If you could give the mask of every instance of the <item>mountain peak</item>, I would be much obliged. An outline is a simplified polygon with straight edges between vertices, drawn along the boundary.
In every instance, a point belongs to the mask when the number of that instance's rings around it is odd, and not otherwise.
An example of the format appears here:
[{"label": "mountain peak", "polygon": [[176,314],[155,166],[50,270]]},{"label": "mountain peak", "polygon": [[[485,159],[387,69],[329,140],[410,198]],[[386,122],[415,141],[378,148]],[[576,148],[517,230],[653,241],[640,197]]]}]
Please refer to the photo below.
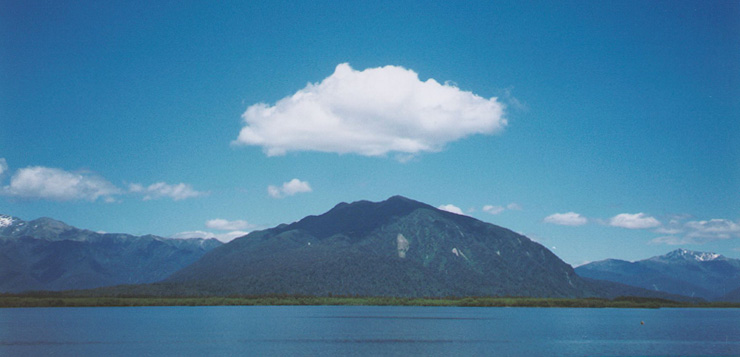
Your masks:
[{"label": "mountain peak", "polygon": [[326,213],[316,216],[309,216],[299,221],[281,228],[281,230],[302,230],[310,232],[317,237],[328,237],[341,232],[353,235],[361,235],[371,231],[394,217],[404,216],[420,208],[435,209],[430,206],[420,202],[400,196],[394,196],[384,201],[374,202],[363,200],[350,203],[340,203]]},{"label": "mountain peak", "polygon": [[655,257],[661,260],[680,260],[699,261],[699,262],[716,260],[724,257],[720,254],[709,252],[700,252],[684,249],[677,249],[670,252],[663,256]]},{"label": "mountain peak", "polygon": [[27,222],[27,229],[26,234],[39,238],[52,239],[57,237],[64,232],[71,231],[80,231],[80,230],[61,221],[46,217],[43,217]]},{"label": "mountain peak", "polygon": [[43,217],[39,218],[29,222],[32,225],[38,225],[47,227],[52,228],[57,228],[66,229],[73,228],[65,223],[48,217]]},{"label": "mountain peak", "polygon": [[419,203],[419,202],[400,195],[395,195],[390,197],[385,201],[387,201],[394,202],[392,201],[401,202],[414,202]]},{"label": "mountain peak", "polygon": [[11,226],[16,220],[14,217],[6,215],[0,215],[0,228],[3,228]]}]

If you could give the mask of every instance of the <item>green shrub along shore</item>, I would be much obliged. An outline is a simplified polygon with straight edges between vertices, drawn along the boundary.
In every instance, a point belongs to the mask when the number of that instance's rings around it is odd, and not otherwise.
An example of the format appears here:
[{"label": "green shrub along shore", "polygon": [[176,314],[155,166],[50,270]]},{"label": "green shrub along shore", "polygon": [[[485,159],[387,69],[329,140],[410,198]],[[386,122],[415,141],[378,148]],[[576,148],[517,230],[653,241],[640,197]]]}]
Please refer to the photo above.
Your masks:
[{"label": "green shrub along shore", "polygon": [[705,303],[685,303],[662,299],[634,297],[619,297],[614,299],[588,298],[576,299],[512,297],[472,297],[422,298],[384,297],[326,296],[307,296],[285,295],[210,297],[157,297],[135,296],[97,297],[65,296],[49,293],[37,294],[0,294],[0,308],[39,307],[115,307],[138,306],[261,306],[342,305],[387,306],[446,306],[469,307],[569,307],[592,308],[654,308],[669,307],[673,308],[686,307],[740,307],[740,303],[725,303],[721,302]]}]

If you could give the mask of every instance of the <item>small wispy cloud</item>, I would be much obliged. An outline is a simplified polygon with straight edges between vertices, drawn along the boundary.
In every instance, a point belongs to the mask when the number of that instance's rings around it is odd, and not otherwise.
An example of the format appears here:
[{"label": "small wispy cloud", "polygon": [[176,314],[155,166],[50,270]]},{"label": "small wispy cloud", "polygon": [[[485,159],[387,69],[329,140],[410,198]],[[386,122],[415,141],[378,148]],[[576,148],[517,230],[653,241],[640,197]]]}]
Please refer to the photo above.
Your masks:
[{"label": "small wispy cloud", "polygon": [[677,245],[696,244],[693,240],[686,237],[669,235],[670,236],[661,236],[653,239],[648,243],[653,244],[658,244]]},{"label": "small wispy cloud", "polygon": [[223,219],[217,219],[211,219],[206,222],[206,227],[213,229],[219,230],[230,231],[242,230],[247,228],[251,226],[247,221],[243,220],[237,220],[231,221]]},{"label": "small wispy cloud", "polygon": [[146,186],[135,183],[129,185],[129,192],[141,194],[144,196],[142,200],[151,200],[166,197],[170,198],[176,201],[207,195],[209,193],[195,190],[191,185],[183,183],[173,184],[168,184],[164,182],[159,182]]},{"label": "small wispy cloud", "polygon": [[712,220],[694,221],[690,221],[685,224],[685,226],[689,231],[687,235],[688,237],[693,238],[715,240],[721,240],[740,237],[740,224],[726,219],[710,219]]},{"label": "small wispy cloud", "polygon": [[204,223],[207,228],[228,232],[216,233],[208,231],[197,230],[193,231],[186,231],[174,234],[170,238],[187,239],[200,238],[209,239],[214,238],[222,242],[226,243],[232,240],[246,235],[250,233],[249,231],[245,231],[245,229],[255,227],[244,220],[235,220],[231,221],[224,219],[217,218],[208,220]]},{"label": "small wispy cloud", "polygon": [[687,244],[701,244],[714,241],[723,240],[736,239],[740,238],[740,223],[725,219],[695,220],[684,222],[675,219],[670,222],[669,227],[660,227],[655,230],[656,233],[665,234],[665,235],[652,240],[651,243],[676,245]]},{"label": "small wispy cloud", "polygon": [[683,230],[678,228],[664,227],[659,227],[654,230],[654,232],[661,234],[674,235],[679,234],[683,232]]},{"label": "small wispy cloud", "polygon": [[203,231],[185,231],[173,235],[169,238],[182,239],[195,239],[199,238],[206,239],[210,239],[214,238],[224,243],[227,243],[237,238],[247,235],[250,232],[242,231],[233,231],[219,234],[215,234],[211,232]]},{"label": "small wispy cloud", "polygon": [[507,210],[515,210],[519,211],[523,209],[522,208],[519,204],[515,203],[512,202],[505,206],[495,205],[485,205],[482,207],[482,211],[493,215],[497,215]]},{"label": "small wispy cloud", "polygon": [[446,205],[442,205],[438,206],[438,209],[452,213],[454,213],[460,215],[465,215],[462,209],[459,207],[452,204],[444,204]]},{"label": "small wispy cloud", "polygon": [[511,202],[513,203],[510,203],[505,207],[509,210],[515,210],[520,211],[523,209],[520,204],[515,203]]},{"label": "small wispy cloud", "polygon": [[503,90],[501,97],[502,101],[506,104],[508,108],[512,108],[521,111],[526,111],[530,110],[527,104],[521,101],[512,94],[512,88],[508,88]]},{"label": "small wispy cloud", "polygon": [[616,227],[626,228],[631,229],[646,229],[653,228],[657,227],[661,225],[660,221],[653,217],[645,215],[644,213],[639,213],[633,214],[623,213],[617,215],[613,217],[609,220],[609,225]]},{"label": "small wispy cloud", "polygon": [[267,191],[270,196],[274,198],[283,198],[288,196],[292,196],[299,193],[305,193],[312,192],[312,188],[308,182],[304,181],[303,181],[296,178],[284,183],[280,186],[268,185]]},{"label": "small wispy cloud", "polygon": [[580,226],[585,225],[588,221],[588,219],[577,213],[573,212],[569,212],[565,213],[556,213],[546,217],[542,220],[546,223],[569,226]]},{"label": "small wispy cloud", "polygon": [[490,214],[495,215],[502,213],[505,209],[505,208],[501,206],[487,205],[486,205],[481,209],[485,212]]}]

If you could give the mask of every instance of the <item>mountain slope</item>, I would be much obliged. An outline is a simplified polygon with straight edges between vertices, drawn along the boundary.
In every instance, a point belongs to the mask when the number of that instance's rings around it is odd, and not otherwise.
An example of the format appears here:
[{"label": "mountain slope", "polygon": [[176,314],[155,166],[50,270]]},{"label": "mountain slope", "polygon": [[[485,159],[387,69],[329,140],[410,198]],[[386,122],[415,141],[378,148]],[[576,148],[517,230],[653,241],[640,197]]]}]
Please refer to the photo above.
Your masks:
[{"label": "mountain slope", "polygon": [[710,300],[718,300],[731,291],[740,287],[740,260],[727,258],[718,254],[692,251],[681,249],[677,249],[665,255],[634,262],[610,259],[587,264],[576,268],[576,273],[583,277],[611,281],[652,290],[702,298]]},{"label": "mountain slope", "polygon": [[429,296],[509,295],[547,297],[576,297],[592,295],[591,286],[575,274],[572,268],[543,247],[527,238],[504,228],[482,222],[472,218],[443,211],[422,203],[398,196],[382,202],[341,203],[325,214],[307,217],[295,223],[252,233],[211,251],[195,263],[172,275],[165,283],[198,286],[198,292],[209,295],[277,293],[323,295],[331,294],[354,295]]},{"label": "mountain slope", "polygon": [[175,240],[148,235],[139,237],[123,234],[105,234],[79,229],[49,218],[42,218],[28,222],[13,217],[0,215],[0,292],[20,292],[30,290],[61,290],[90,288],[120,284],[133,284],[155,282],[163,279],[185,266],[190,264],[221,243],[214,239]]},{"label": "mountain slope", "polygon": [[724,295],[721,298],[717,299],[721,301],[734,302],[740,302],[740,287],[735,289]]}]

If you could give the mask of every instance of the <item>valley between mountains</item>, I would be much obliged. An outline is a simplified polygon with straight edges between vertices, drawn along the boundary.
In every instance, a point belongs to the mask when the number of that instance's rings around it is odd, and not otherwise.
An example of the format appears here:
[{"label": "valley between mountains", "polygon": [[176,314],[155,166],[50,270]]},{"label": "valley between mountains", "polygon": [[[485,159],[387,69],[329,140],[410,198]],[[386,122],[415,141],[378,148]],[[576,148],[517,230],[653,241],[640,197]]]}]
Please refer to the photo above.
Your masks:
[{"label": "valley between mountains", "polygon": [[7,293],[46,290],[52,291],[89,289],[85,293],[98,295],[203,296],[271,295],[423,297],[511,296],[567,298],[634,296],[687,301],[740,301],[740,261],[713,254],[679,249],[662,256],[636,262],[609,260],[591,263],[574,269],[540,244],[510,230],[469,217],[452,213],[400,196],[395,196],[381,202],[360,201],[339,204],[323,214],[306,217],[296,222],[250,233],[225,244],[213,239],[174,239],[148,235],[106,234],[75,228],[49,218],[42,218],[27,222],[13,216],[0,216],[0,292]]}]

